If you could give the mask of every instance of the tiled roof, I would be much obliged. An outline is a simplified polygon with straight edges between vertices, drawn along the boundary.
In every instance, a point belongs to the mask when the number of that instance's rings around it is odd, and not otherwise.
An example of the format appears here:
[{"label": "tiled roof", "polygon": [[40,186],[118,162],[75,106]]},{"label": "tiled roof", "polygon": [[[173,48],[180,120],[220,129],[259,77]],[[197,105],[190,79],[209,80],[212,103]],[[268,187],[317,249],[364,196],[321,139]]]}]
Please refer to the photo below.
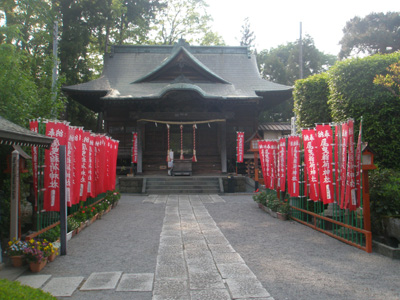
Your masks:
[{"label": "tiled roof", "polygon": [[259,130],[266,131],[291,131],[291,125],[290,123],[276,122],[270,122],[268,123],[264,123],[259,125]]},{"label": "tiled roof", "polygon": [[0,118],[0,144],[16,145],[27,146],[37,146],[41,147],[50,148],[51,145],[54,139],[35,132],[29,130],[13,123],[1,117]]},{"label": "tiled roof", "polygon": [[[126,99],[141,100],[161,98],[164,94],[172,90],[189,90],[196,91],[205,98],[209,98],[225,100],[233,99],[265,99],[270,94],[285,99],[291,98],[292,87],[274,83],[265,80],[260,77],[254,55],[249,54],[247,47],[214,47],[190,46],[186,43],[181,43],[174,46],[114,46],[112,52],[105,57],[103,75],[98,79],[82,84],[64,87],[64,91],[70,94],[97,92],[103,91],[106,95],[101,99],[110,100],[122,100]],[[170,63],[178,53],[184,53],[187,65],[193,72],[197,72],[203,76],[210,78],[211,82],[198,82],[179,76],[168,82],[145,80],[157,76],[157,72],[166,72],[167,67],[171,68],[175,66],[177,69],[178,61],[174,64]]]}]

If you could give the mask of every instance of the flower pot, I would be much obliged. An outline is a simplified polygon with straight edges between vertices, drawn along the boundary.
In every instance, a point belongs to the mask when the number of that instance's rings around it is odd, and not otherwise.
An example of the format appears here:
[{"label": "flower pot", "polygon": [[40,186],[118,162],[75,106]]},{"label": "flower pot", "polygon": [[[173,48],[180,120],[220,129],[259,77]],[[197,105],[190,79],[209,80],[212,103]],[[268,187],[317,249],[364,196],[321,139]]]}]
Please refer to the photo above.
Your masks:
[{"label": "flower pot", "polygon": [[15,267],[20,267],[22,266],[24,262],[23,257],[24,259],[23,255],[18,255],[20,256],[13,256],[9,257],[11,258],[12,265]]},{"label": "flower pot", "polygon": [[73,232],[71,231],[67,233],[67,241],[68,241],[72,238]]},{"label": "flower pot", "polygon": [[29,265],[31,271],[35,273],[39,272],[45,267],[47,263],[47,259],[43,259],[42,261],[38,262],[30,262]]},{"label": "flower pot", "polygon": [[54,261],[56,257],[56,253],[51,254],[48,258],[48,261],[51,262],[53,262]]}]

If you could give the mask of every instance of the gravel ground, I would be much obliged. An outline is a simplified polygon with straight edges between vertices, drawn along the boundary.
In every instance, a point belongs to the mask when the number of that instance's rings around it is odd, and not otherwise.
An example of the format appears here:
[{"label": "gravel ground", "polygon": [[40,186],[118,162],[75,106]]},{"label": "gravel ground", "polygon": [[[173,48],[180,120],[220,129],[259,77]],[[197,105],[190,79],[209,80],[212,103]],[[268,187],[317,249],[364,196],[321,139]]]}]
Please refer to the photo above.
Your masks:
[{"label": "gravel ground", "polygon": [[[293,221],[281,221],[273,218],[261,210],[249,195],[222,196],[227,203],[204,204],[209,212],[234,249],[238,252],[262,284],[275,300],[292,299],[300,300],[343,299],[380,299],[391,300],[400,299],[400,262],[374,253],[369,254]],[[50,274],[54,277],[73,276],[82,276],[86,278],[93,272],[120,271],[126,273],[154,273],[160,237],[165,211],[165,204],[142,203],[146,196],[123,195],[117,207],[73,238],[68,244],[67,256],[58,257],[53,263],[47,265],[41,274]],[[108,291],[94,291],[86,292],[77,290],[70,299],[123,299],[152,300],[151,292],[131,293]]]},{"label": "gravel ground", "polygon": [[291,299],[317,300],[326,299],[371,299],[400,300],[400,262],[375,253],[370,254],[316,231],[308,227],[293,221],[281,221],[273,218],[258,208],[257,204],[248,196],[224,196],[226,203],[205,205],[209,212],[234,249],[239,253],[264,286],[276,300]]}]

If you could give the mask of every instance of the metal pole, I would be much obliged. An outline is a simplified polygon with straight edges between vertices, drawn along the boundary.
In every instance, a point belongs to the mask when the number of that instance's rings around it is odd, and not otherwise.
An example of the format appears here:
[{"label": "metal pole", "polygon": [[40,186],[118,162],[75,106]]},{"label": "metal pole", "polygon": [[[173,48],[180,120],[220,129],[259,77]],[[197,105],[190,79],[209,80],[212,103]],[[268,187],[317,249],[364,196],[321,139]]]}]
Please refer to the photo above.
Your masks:
[{"label": "metal pole", "polygon": [[59,173],[60,179],[60,218],[61,240],[61,248],[60,255],[67,255],[67,214],[66,191],[66,145],[59,145],[60,168],[60,175]]},{"label": "metal pole", "polygon": [[300,31],[299,48],[299,62],[300,74],[299,72],[300,79],[303,79],[303,52],[302,35],[302,22],[300,22]]},{"label": "metal pole", "polygon": [[[58,57],[57,53],[58,47],[58,21],[54,21],[53,34],[53,61],[52,82],[52,101],[54,105],[57,99],[57,90],[56,86],[58,74],[57,69],[58,71]],[[54,107],[53,105],[52,112],[52,116],[56,118],[55,114]]]}]

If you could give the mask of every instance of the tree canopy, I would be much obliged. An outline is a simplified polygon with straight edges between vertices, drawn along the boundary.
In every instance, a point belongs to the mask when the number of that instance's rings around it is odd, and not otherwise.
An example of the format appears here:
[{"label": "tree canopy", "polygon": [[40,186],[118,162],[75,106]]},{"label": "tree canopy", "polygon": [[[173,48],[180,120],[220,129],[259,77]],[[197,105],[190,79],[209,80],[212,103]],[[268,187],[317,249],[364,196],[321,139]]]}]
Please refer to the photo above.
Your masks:
[{"label": "tree canopy", "polygon": [[363,18],[357,16],[347,22],[343,30],[343,36],[340,42],[341,48],[339,55],[340,60],[341,59],[349,57],[353,54],[357,54],[361,53],[370,55],[378,53],[383,54],[397,52],[400,48],[400,12],[388,12],[387,14],[381,13],[372,13]]},{"label": "tree canopy", "polygon": [[391,65],[386,69],[388,73],[384,74],[378,74],[374,79],[374,83],[382,86],[389,90],[392,94],[396,96],[400,99],[400,62],[398,62]]},{"label": "tree canopy", "polygon": [[157,13],[150,35],[154,43],[165,45],[171,45],[178,41],[181,37],[191,44],[212,45],[223,45],[224,43],[223,39],[216,33],[211,31],[211,23],[213,20],[206,10],[208,6],[204,0],[189,0],[185,1],[179,0],[169,0],[162,3],[161,9]]},{"label": "tree canopy", "polygon": [[246,46],[252,48],[254,48],[254,42],[256,37],[254,31],[252,30],[251,29],[249,18],[248,17],[244,19],[244,22],[241,28],[241,36],[240,45],[242,46]]},{"label": "tree canopy", "polygon": [[[257,61],[262,77],[268,80],[278,83],[289,85],[293,85],[296,80],[299,79],[299,39],[295,42],[290,42],[285,45],[281,45],[276,48],[261,51],[257,56]],[[316,48],[313,38],[308,35],[302,40],[303,50],[303,70],[304,78],[316,74],[326,71],[337,61],[335,56],[323,53]]]}]

